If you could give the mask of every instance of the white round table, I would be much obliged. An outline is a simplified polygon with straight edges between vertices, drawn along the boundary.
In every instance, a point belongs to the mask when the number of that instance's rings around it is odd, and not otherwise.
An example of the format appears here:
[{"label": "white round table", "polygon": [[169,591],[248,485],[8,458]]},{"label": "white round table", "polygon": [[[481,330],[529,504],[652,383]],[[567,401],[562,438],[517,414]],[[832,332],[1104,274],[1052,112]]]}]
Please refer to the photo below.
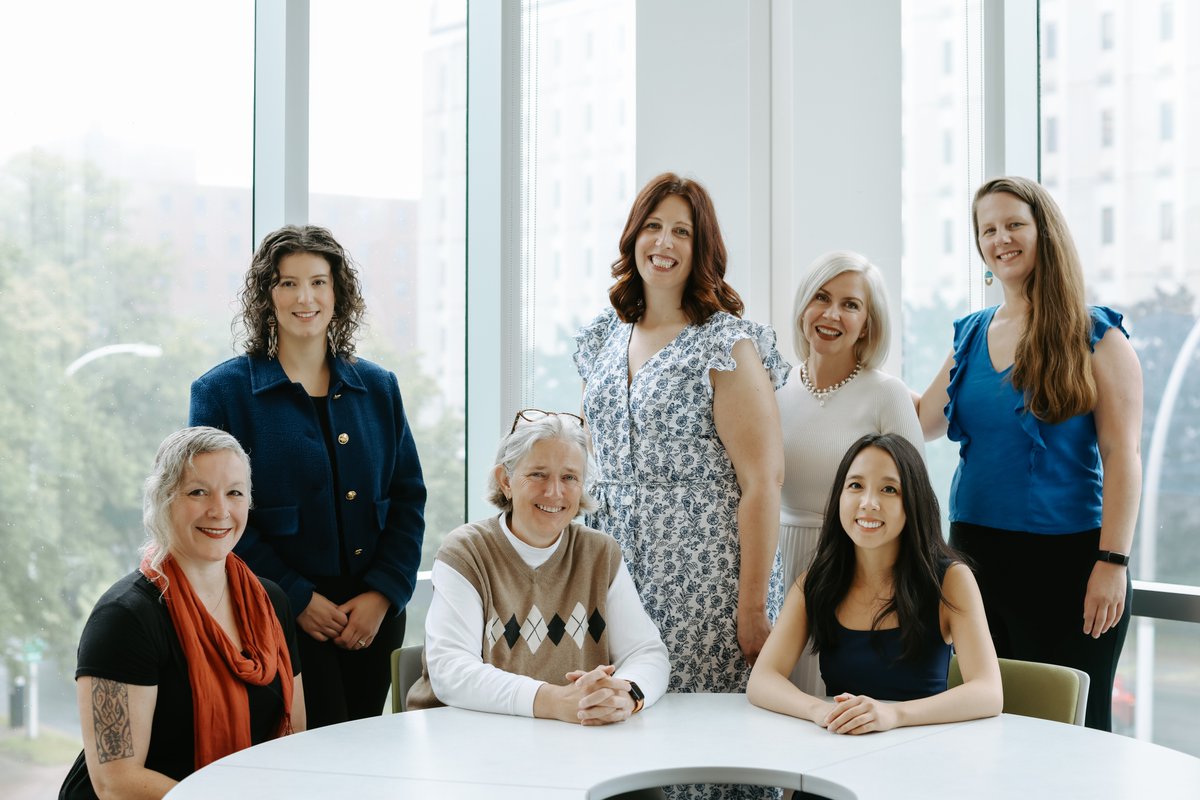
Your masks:
[{"label": "white round table", "polygon": [[602,798],[634,789],[677,783],[755,783],[807,790],[838,800],[877,798],[1019,798],[1027,800],[1167,798],[1200,799],[1200,759],[1156,745],[1074,726],[1009,715],[961,723],[905,728],[857,737],[833,735],[814,724],[753,707],[743,695],[673,694],[623,724],[594,727],[445,708],[382,716],[314,730],[258,745],[222,759],[190,776],[167,795],[170,800],[352,797],[356,800],[407,798]]}]

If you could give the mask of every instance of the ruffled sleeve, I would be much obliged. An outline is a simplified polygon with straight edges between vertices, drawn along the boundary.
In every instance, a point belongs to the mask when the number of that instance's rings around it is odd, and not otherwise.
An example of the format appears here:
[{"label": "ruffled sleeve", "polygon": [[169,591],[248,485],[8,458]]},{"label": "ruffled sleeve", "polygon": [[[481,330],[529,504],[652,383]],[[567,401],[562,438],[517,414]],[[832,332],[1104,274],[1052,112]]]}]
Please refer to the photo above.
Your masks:
[{"label": "ruffled sleeve", "polygon": [[1090,310],[1093,324],[1089,344],[1093,352],[1096,345],[1111,328],[1117,328],[1129,339],[1129,333],[1123,326],[1123,315],[1110,308],[1102,306],[1091,306]]},{"label": "ruffled sleeve", "polygon": [[[775,331],[770,326],[739,318],[725,312],[716,312],[703,326],[706,336],[707,364],[704,365],[706,370],[734,371],[737,365],[732,353],[733,347],[739,340],[748,339],[752,341],[776,391],[784,386],[792,367],[783,358],[777,349]],[[705,379],[704,384],[711,396],[712,388],[711,383]]]},{"label": "ruffled sleeve", "polygon": [[960,454],[965,453],[970,438],[959,423],[955,409],[957,396],[965,373],[965,364],[976,336],[985,334],[994,309],[985,309],[954,321],[954,330],[953,351],[954,363],[950,370],[947,388],[948,401],[943,411],[948,421],[947,438],[960,443]]},{"label": "ruffled sleeve", "polygon": [[577,348],[573,358],[579,375],[584,382],[588,381],[592,367],[613,330],[620,322],[615,310],[610,307],[599,314],[573,337]]}]

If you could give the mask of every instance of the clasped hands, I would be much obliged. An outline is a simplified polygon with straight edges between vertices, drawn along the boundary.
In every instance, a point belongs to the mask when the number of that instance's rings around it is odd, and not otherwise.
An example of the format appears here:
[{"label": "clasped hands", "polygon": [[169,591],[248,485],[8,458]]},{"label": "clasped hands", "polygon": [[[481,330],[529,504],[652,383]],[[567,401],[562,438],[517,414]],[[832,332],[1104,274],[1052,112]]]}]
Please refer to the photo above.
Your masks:
[{"label": "clasped hands", "polygon": [[824,714],[816,713],[812,721],[834,733],[855,735],[888,730],[897,727],[898,722],[896,710],[889,704],[864,695],[856,695],[844,693],[834,697],[832,703],[823,703],[821,710],[830,709]]},{"label": "clasped hands", "polygon": [[297,623],[302,630],[314,639],[321,642],[332,640],[336,646],[348,650],[364,649],[372,642],[390,606],[390,601],[378,591],[369,590],[339,605],[314,591],[308,605],[297,618]]},{"label": "clasped hands", "polygon": [[632,715],[635,706],[628,681],[612,677],[615,667],[611,665],[600,665],[589,671],[577,670],[565,674],[567,684],[560,686],[545,683],[540,687],[535,698],[535,716],[558,719],[562,721],[591,726],[604,725],[624,721]]}]

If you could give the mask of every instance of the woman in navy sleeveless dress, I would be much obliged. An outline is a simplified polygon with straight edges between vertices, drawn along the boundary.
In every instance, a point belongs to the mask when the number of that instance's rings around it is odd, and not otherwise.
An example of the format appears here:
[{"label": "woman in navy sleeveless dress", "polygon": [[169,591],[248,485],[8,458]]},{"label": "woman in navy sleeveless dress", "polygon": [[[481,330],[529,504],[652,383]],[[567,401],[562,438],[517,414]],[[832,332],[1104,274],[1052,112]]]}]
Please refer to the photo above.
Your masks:
[{"label": "woman in navy sleeveless dress", "polygon": [[[892,434],[868,434],[853,444],[840,463],[834,482],[813,564],[790,588],[782,612],[752,672],[747,695],[755,705],[811,721],[835,733],[860,734],[910,725],[952,722],[999,714],[1002,704],[1000,672],[975,578],[942,538],[939,508],[920,454],[905,438]],[[809,646],[819,654],[822,676],[833,699],[809,696],[788,679],[803,650]],[[950,644],[955,645],[964,678],[963,685],[946,689]]]}]

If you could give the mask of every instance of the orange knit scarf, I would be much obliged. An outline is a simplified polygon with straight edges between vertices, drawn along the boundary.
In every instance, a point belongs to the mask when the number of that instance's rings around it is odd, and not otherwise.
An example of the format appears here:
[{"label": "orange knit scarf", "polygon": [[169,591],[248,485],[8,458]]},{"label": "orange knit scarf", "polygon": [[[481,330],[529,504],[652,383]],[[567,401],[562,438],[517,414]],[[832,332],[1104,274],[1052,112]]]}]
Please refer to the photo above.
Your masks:
[{"label": "orange knit scarf", "polygon": [[238,652],[227,635],[208,612],[174,558],[169,554],[157,573],[149,567],[150,553],[143,560],[139,570],[161,590],[186,658],[193,700],[196,769],[251,745],[251,727],[246,685],[266,686],[279,674],[284,709],[277,737],[291,733],[290,719],[293,689],[293,677],[287,641],[265,589],[247,565],[231,552],[226,559],[229,598],[244,651]]}]

